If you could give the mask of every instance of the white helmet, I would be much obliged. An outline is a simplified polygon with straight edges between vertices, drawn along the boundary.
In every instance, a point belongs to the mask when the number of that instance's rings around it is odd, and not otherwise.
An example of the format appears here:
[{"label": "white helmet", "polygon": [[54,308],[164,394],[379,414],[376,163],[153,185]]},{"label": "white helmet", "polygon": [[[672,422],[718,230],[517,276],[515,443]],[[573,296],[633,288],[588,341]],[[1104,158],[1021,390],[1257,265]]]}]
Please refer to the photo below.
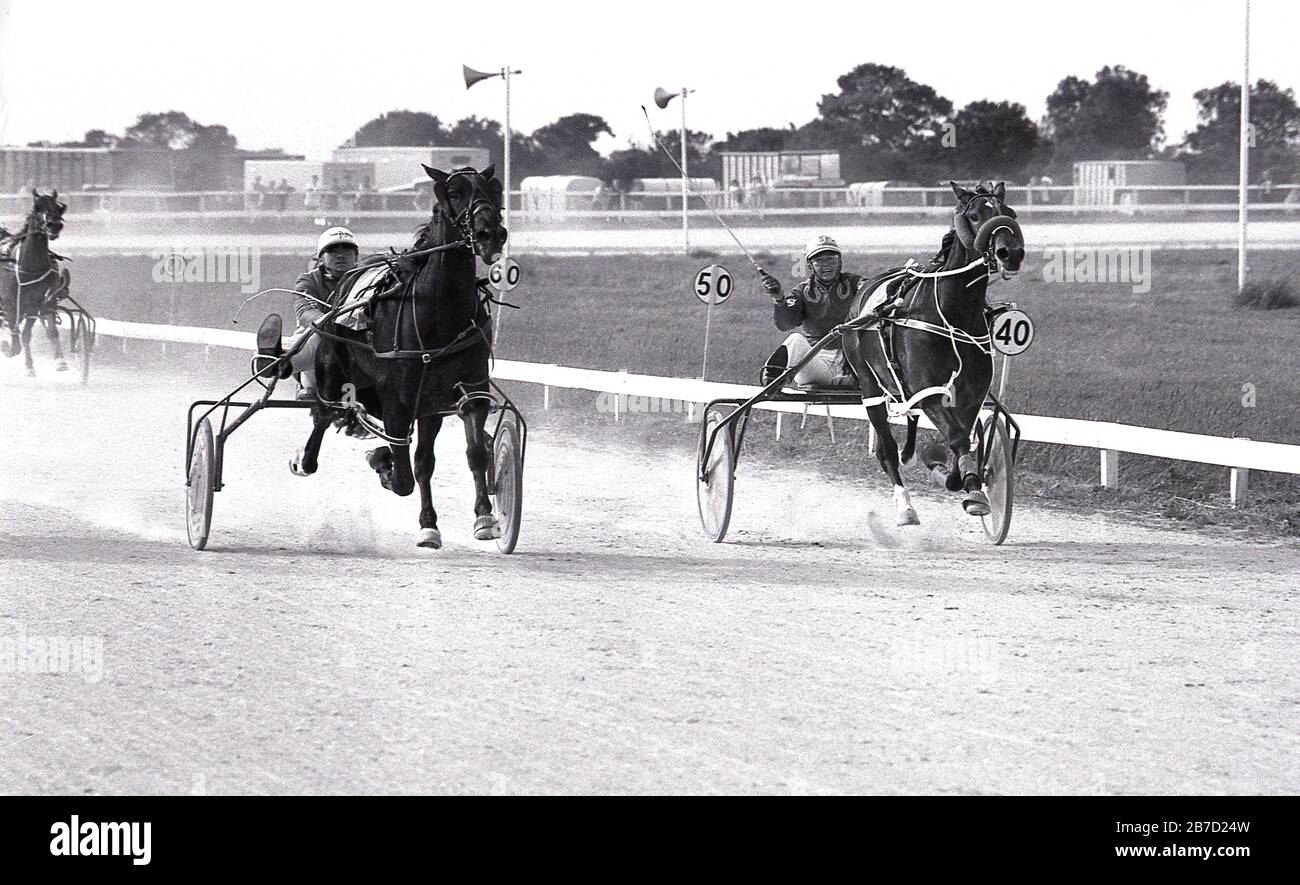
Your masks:
[{"label": "white helmet", "polygon": [[359,250],[359,246],[355,237],[349,229],[342,227],[333,227],[324,231],[317,240],[316,257],[319,258],[328,247],[339,244],[345,244],[350,245]]},{"label": "white helmet", "polygon": [[819,235],[808,242],[804,254],[805,260],[810,260],[816,255],[825,252],[832,252],[837,255],[842,255],[841,251],[837,243],[832,237],[825,235]]}]

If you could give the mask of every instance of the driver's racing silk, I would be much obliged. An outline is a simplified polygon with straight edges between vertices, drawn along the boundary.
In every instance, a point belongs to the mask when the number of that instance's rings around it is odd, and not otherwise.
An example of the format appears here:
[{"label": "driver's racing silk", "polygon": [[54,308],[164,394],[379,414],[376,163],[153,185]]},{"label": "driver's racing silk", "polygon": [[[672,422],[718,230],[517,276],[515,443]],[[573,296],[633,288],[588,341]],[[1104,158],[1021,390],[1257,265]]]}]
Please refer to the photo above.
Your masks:
[{"label": "driver's racing silk", "polygon": [[[784,298],[774,305],[774,322],[778,329],[786,331],[799,327],[810,343],[814,343],[848,318],[849,308],[855,297],[865,291],[865,283],[859,275],[848,273],[840,273],[832,284],[825,286],[812,277],[793,287]],[[833,342],[831,346],[838,347],[838,342]]]}]

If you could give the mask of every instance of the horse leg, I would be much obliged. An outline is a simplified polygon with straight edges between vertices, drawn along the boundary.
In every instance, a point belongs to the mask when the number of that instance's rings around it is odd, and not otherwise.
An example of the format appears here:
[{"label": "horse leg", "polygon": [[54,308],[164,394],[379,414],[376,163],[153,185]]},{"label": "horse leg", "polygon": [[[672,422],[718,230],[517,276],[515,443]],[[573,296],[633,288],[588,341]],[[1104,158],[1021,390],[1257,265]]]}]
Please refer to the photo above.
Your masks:
[{"label": "horse leg", "polygon": [[431,489],[431,480],[435,464],[435,441],[442,424],[442,417],[435,415],[419,419],[417,423],[418,440],[414,458],[414,469],[415,479],[419,487],[421,500],[421,508],[419,516],[420,524],[417,546],[435,549],[442,547],[442,538],[437,526],[437,515],[432,502]]},{"label": "horse leg", "polygon": [[466,455],[475,486],[475,506],[474,537],[478,540],[491,540],[501,537],[500,523],[492,512],[492,507],[488,491],[487,472],[490,461],[490,443],[485,428],[488,411],[488,404],[482,400],[476,400],[467,406],[463,419],[467,444]]},{"label": "horse leg", "polygon": [[[409,445],[389,444],[389,450],[392,458],[391,475],[391,490],[396,494],[403,497],[411,495],[415,488],[415,478],[412,471]],[[392,403],[392,407],[386,410],[384,417],[385,432],[393,438],[405,438],[412,430],[412,421],[409,411]]]},{"label": "horse leg", "polygon": [[331,421],[331,416],[328,410],[318,407],[312,409],[313,423],[312,430],[305,445],[290,462],[291,472],[298,476],[306,477],[315,473],[318,468],[318,456],[325,433]]},{"label": "horse leg", "polygon": [[22,321],[22,343],[21,348],[24,352],[26,375],[29,377],[35,377],[36,373],[34,368],[31,345],[32,330],[37,318],[33,316]]},{"label": "horse leg", "polygon": [[44,327],[47,337],[51,343],[56,364],[56,370],[62,372],[68,370],[68,366],[65,360],[64,354],[61,348],[60,339],[57,325],[52,317],[42,317],[41,321]]},{"label": "horse leg", "polygon": [[[888,420],[887,406],[883,403],[867,407],[867,413],[877,433],[877,455],[879,462],[893,484],[893,496],[897,514],[897,522],[898,526],[919,525],[920,521],[911,503],[909,494],[903,483],[899,468],[899,450]],[[864,396],[869,395],[864,389]]]},{"label": "horse leg", "polygon": [[969,425],[963,423],[949,409],[935,409],[927,413],[945,440],[954,457],[944,480],[945,488],[953,492],[963,492],[963,508],[969,515],[982,516],[990,512],[988,498],[982,490],[982,481],[979,474],[977,458],[971,451]]}]

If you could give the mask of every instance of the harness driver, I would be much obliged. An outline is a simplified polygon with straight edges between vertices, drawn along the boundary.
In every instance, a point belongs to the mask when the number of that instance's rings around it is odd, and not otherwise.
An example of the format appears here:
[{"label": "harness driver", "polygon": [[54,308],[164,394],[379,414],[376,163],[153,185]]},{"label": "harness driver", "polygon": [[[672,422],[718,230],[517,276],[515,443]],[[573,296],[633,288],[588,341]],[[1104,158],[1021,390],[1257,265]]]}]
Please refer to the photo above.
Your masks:
[{"label": "harness driver", "polygon": [[[764,288],[772,299],[774,324],[781,331],[793,331],[769,359],[762,378],[764,384],[770,383],[791,365],[804,358],[816,343],[833,329],[849,319],[850,308],[860,294],[865,296],[866,283],[860,275],[843,272],[841,249],[831,236],[821,235],[811,239],[804,252],[804,260],[811,270],[810,277],[783,294],[780,281],[765,271],[761,273]],[[859,383],[847,366],[839,341],[832,341],[794,376],[794,382],[801,387],[853,388]]]},{"label": "harness driver", "polygon": [[[310,336],[280,369],[281,379],[296,371],[299,381],[296,399],[312,402],[316,397],[315,357],[320,338],[311,332],[310,326],[334,306],[333,299],[341,278],[357,264],[359,255],[358,243],[353,233],[345,227],[332,227],[323,232],[318,239],[316,247],[317,266],[311,271],[300,275],[295,284],[292,306],[297,320],[297,327],[288,349],[292,351],[305,337]],[[258,355],[275,359],[285,351],[281,346],[283,322],[279,314],[269,314],[260,326],[257,335]]]}]

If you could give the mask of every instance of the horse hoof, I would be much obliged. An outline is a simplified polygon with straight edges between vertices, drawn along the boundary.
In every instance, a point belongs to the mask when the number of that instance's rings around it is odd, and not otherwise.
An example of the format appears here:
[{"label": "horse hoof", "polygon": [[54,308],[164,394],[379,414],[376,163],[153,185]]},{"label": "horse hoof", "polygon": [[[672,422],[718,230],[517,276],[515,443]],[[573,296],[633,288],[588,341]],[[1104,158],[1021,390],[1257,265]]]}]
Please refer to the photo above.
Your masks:
[{"label": "horse hoof", "polygon": [[435,549],[441,548],[442,544],[442,539],[439,530],[435,528],[422,528],[419,533],[417,542],[417,546],[424,548]]},{"label": "horse hoof", "polygon": [[920,521],[914,509],[910,508],[899,513],[897,523],[898,526],[911,526],[920,525]]},{"label": "horse hoof", "polygon": [[476,518],[474,525],[474,539],[482,541],[500,539],[502,532],[498,521],[493,515],[486,515]]},{"label": "horse hoof", "polygon": [[311,476],[314,471],[309,471],[305,469],[302,463],[302,453],[298,453],[300,454],[292,459],[289,466],[292,473],[297,476],[304,477]]},{"label": "horse hoof", "polygon": [[15,348],[8,342],[0,342],[0,354],[7,358],[16,356],[20,352],[20,348]]},{"label": "horse hoof", "polygon": [[61,360],[56,363],[56,371],[61,372],[66,372],[69,368],[66,362]]},{"label": "horse hoof", "polygon": [[992,512],[987,497],[983,491],[970,491],[963,500],[963,506],[967,514],[980,517],[988,515]]},{"label": "horse hoof", "polygon": [[27,368],[25,372],[25,376],[29,378],[36,378],[36,373],[33,368]]}]

